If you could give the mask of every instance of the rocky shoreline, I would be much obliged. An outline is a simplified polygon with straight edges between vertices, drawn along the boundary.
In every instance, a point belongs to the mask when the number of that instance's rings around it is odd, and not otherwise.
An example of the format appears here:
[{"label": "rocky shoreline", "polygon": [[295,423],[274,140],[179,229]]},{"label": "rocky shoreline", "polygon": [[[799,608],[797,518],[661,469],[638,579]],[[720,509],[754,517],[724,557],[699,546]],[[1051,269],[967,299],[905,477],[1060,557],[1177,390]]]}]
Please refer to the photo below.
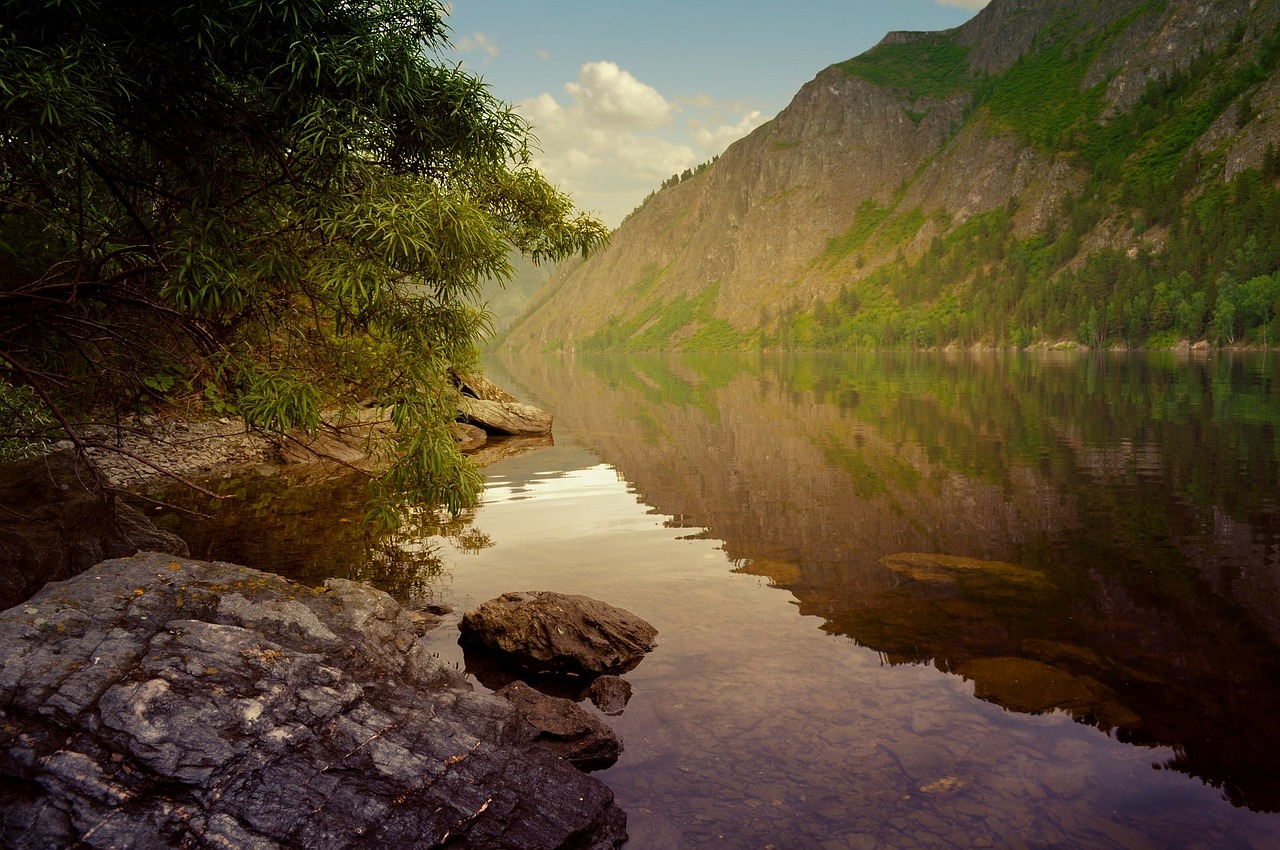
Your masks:
[{"label": "rocky shoreline", "polygon": [[[227,418],[192,419],[173,415],[143,415],[131,417],[117,425],[91,425],[78,434],[87,454],[110,487],[128,491],[163,475],[187,480],[206,476],[222,468],[239,467],[261,463],[288,464],[330,462],[345,466],[367,466],[366,437],[391,427],[387,411],[370,408],[343,415],[329,414],[316,435],[268,435],[248,428],[244,422]],[[491,435],[524,438],[549,437],[552,424],[552,415],[519,401],[480,375],[453,375],[460,397],[458,418],[454,425],[455,438],[463,452],[473,453],[486,446]],[[50,446],[51,451],[73,450],[76,443],[66,439]]]},{"label": "rocky shoreline", "polygon": [[369,586],[337,579],[311,589],[273,575],[226,563],[206,563],[155,552],[104,561],[77,577],[49,584],[34,597],[0,614],[0,773],[0,844],[9,848],[86,847],[308,848],[420,847],[605,850],[625,842],[625,818],[608,789],[538,743],[539,734],[506,698],[474,692],[461,673],[432,655],[420,637],[428,623]]},{"label": "rocky shoreline", "polygon": [[[94,445],[85,451],[110,485],[122,489],[129,489],[166,474],[187,478],[203,476],[225,466],[243,466],[280,458],[279,443],[246,427],[244,423],[225,418],[194,420],[172,417],[140,416],[119,427],[95,426],[85,430],[82,437]],[[69,439],[53,445],[53,450],[71,450],[75,446]]]},{"label": "rocky shoreline", "polygon": [[[85,432],[93,469],[73,450],[60,450],[0,469],[0,590],[5,594],[0,615],[0,847],[367,848],[386,847],[606,850],[626,842],[626,819],[607,786],[584,773],[616,762],[623,744],[604,721],[577,703],[590,698],[607,715],[621,713],[631,690],[610,665],[574,681],[577,698],[551,695],[512,676],[494,695],[476,691],[464,675],[432,654],[422,637],[439,619],[401,606],[381,590],[337,578],[316,589],[244,566],[188,559],[185,542],[156,528],[111,492],[136,488],[160,474],[199,479],[219,469],[334,457],[330,443],[295,454],[227,419],[200,422],[143,417],[126,428]],[[622,633],[601,629],[602,615],[642,630],[626,647],[652,646],[651,627],[631,615],[590,600],[566,599],[534,615],[560,618],[538,627],[544,633],[575,634],[579,646],[602,646]],[[539,422],[536,409],[501,400],[497,406],[521,422]]]}]

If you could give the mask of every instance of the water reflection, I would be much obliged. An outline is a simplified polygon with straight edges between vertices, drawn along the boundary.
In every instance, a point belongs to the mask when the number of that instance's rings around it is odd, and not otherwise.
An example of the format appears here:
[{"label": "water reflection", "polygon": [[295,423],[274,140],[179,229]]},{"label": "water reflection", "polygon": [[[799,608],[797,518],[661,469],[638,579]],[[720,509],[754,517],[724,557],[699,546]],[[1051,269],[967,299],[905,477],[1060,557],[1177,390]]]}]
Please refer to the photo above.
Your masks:
[{"label": "water reflection", "polygon": [[[364,486],[332,481],[317,488],[277,476],[225,480],[220,486],[239,495],[216,526],[188,523],[182,531],[198,555],[237,560],[315,582],[335,574],[371,581],[404,599],[442,601],[464,610],[504,591],[539,589],[584,593],[639,613],[659,628],[659,647],[631,674],[635,695],[614,724],[627,745],[620,764],[601,774],[629,814],[634,848],[731,847],[1280,847],[1280,801],[1273,760],[1280,747],[1280,541],[1275,358],[894,357],[537,358],[491,364],[491,376],[557,415],[555,446],[506,458],[489,467],[485,504],[457,521],[421,516],[420,537],[382,540],[359,525]],[[448,617],[432,645],[449,662],[466,662]],[[376,553],[384,545],[413,557],[384,563]]]},{"label": "water reflection", "polygon": [[1280,388],[1274,356],[1147,357],[886,355],[882,356],[588,358],[502,362],[500,367],[633,485],[643,503],[719,541],[741,573],[760,576],[795,595],[801,614],[821,616],[824,631],[850,637],[894,665],[926,662],[971,682],[976,697],[1022,713],[1062,712],[1132,743],[1173,747],[1163,766],[1196,776],[1220,789],[1233,803],[1264,811],[1280,811],[1280,652]]},{"label": "water reflection", "polygon": [[393,533],[381,531],[364,522],[368,499],[367,477],[360,473],[315,475],[316,470],[268,467],[227,475],[204,484],[225,500],[216,503],[181,487],[159,487],[150,495],[164,502],[164,506],[147,505],[156,525],[176,533],[188,543],[193,557],[249,565],[283,574],[301,582],[319,586],[326,578],[335,577],[370,583],[398,597],[430,601],[439,589],[438,579],[447,569],[441,555],[442,546],[473,553],[492,545],[486,535],[472,524],[472,511],[451,518],[446,512],[418,512],[405,517],[405,527]]}]

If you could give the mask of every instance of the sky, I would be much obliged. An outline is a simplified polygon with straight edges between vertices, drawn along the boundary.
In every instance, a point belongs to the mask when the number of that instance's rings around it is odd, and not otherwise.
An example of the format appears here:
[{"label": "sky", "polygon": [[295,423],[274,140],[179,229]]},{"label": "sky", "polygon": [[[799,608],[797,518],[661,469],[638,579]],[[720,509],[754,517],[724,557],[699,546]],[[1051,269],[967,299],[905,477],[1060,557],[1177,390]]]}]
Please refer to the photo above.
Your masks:
[{"label": "sky", "polygon": [[891,30],[941,30],[959,25],[974,15],[988,0],[709,0],[449,0],[452,49],[442,55],[482,77],[496,97],[515,106],[533,125],[539,148],[535,163],[553,183],[571,195],[577,206],[615,227],[669,176],[707,161],[783,109],[801,87],[826,67],[865,52]]}]

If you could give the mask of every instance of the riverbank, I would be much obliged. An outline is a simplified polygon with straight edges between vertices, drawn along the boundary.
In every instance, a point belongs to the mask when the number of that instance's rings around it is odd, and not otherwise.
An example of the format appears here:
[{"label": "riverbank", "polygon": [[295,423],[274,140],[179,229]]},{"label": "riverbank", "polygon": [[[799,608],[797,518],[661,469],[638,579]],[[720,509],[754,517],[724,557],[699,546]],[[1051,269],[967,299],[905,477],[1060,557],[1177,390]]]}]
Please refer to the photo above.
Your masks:
[{"label": "riverbank", "polygon": [[[85,452],[110,486],[122,489],[131,489],[158,477],[194,478],[210,474],[220,468],[280,460],[279,444],[242,423],[225,417],[196,420],[175,416],[165,417],[144,415],[127,419],[118,426],[92,426],[82,431],[81,439],[92,446]],[[72,440],[64,440],[50,446],[55,451],[75,448]]]}]

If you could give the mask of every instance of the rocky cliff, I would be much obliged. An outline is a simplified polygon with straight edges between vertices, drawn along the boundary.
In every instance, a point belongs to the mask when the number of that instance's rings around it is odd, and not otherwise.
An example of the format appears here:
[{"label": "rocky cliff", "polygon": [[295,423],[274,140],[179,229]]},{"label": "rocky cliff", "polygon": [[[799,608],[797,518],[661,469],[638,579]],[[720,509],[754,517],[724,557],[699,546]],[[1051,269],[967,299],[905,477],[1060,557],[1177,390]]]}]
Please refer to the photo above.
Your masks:
[{"label": "rocky cliff", "polygon": [[[1063,274],[1078,272],[1095,253],[1160,254],[1170,237],[1165,225],[1191,215],[1213,218],[1196,204],[1249,169],[1273,171],[1266,147],[1280,136],[1280,83],[1274,60],[1280,5],[1256,0],[1050,0],[996,0],[963,27],[940,33],[891,33],[869,53],[821,71],[776,118],[732,146],[709,168],[654,195],[621,226],[604,252],[560,268],[509,332],[505,344],[526,349],[719,349],[824,342],[820,329],[847,320],[844,337],[828,334],[827,344],[903,341],[902,327],[879,339],[881,328],[916,310],[930,333],[923,344],[1002,343],[1018,323],[1046,339],[1075,329],[1099,299],[1064,296],[1045,307],[1045,292],[1084,286]],[[1181,333],[1203,335],[1218,291],[1212,260],[1191,267],[1195,285],[1207,293],[1200,325]],[[998,246],[983,252],[974,233],[980,228],[994,230]],[[1141,331],[1179,330],[1154,323],[1148,296]],[[1248,275],[1274,272],[1271,255],[1242,271]],[[1158,192],[1177,172],[1180,181],[1172,202]],[[826,314],[850,290],[843,313]]]}]

